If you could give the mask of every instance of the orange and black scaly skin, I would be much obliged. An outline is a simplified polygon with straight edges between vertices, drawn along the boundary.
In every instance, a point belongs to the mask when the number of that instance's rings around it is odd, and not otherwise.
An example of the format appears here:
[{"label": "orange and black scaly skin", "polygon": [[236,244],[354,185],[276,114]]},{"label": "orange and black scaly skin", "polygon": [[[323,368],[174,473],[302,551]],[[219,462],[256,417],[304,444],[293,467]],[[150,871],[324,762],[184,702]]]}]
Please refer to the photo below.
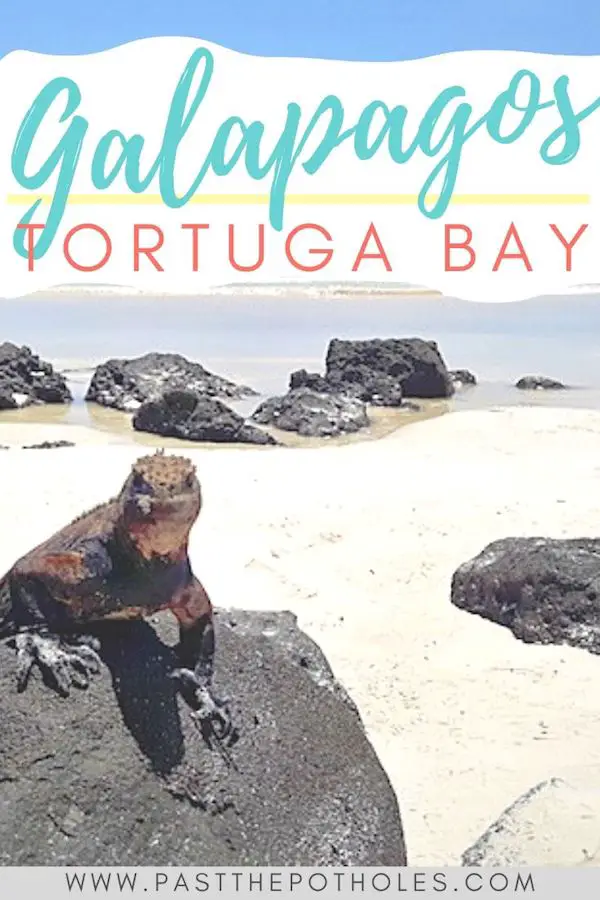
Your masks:
[{"label": "orange and black scaly skin", "polygon": [[179,621],[181,668],[173,674],[181,680],[183,694],[191,705],[202,706],[203,699],[194,700],[194,692],[198,689],[210,707],[208,696],[213,665],[214,641],[211,603],[204,588],[192,572],[188,555],[188,537],[201,508],[201,489],[192,463],[185,458],[158,453],[137,459],[118,497],[84,514],[17,561],[0,582],[0,637],[16,636],[19,664],[17,676],[22,690],[34,661],[52,672],[60,692],[68,694],[71,683],[81,684],[94,669],[89,663],[96,651],[69,640],[98,621],[138,619],[164,609],[171,609]]}]

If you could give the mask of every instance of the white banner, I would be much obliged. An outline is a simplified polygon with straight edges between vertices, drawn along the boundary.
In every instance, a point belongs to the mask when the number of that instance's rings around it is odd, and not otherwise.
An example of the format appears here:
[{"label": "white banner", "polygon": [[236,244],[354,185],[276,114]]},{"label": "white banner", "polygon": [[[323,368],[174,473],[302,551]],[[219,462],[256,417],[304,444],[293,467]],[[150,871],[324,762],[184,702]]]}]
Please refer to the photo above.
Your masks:
[{"label": "white banner", "polygon": [[600,282],[598,191],[600,135],[600,57],[569,57],[516,52],[468,51],[417,60],[378,63],[252,57],[192,38],[154,38],[85,56],[57,57],[17,50],[0,60],[0,190],[3,206],[0,227],[3,291],[11,297],[60,284],[114,284],[167,293],[200,293],[204,288],[240,282],[326,281],[412,282],[471,300],[514,300],[534,294],[565,291],[571,285]]}]

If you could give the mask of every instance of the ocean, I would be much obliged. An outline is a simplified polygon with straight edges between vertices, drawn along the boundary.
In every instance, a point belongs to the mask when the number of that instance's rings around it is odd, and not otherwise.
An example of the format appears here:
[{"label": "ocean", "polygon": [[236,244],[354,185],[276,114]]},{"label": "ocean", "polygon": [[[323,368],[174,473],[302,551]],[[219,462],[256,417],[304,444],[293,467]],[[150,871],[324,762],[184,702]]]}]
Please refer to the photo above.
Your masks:
[{"label": "ocean", "polygon": [[[469,368],[478,378],[477,387],[459,391],[448,403],[431,405],[434,412],[532,403],[600,409],[600,294],[542,298],[498,304],[465,302],[453,298],[398,296],[320,298],[240,296],[176,298],[58,296],[50,298],[0,299],[0,339],[26,345],[66,373],[76,401],[68,409],[36,409],[0,413],[0,421],[63,421],[119,430],[125,417],[99,415],[98,408],[84,403],[84,395],[95,365],[111,357],[132,357],[151,351],[178,352],[233,380],[251,385],[263,396],[285,393],[290,372],[301,367],[322,372],[327,345],[331,338],[418,337],[436,341],[449,368]],[[517,379],[526,374],[539,374],[559,379],[574,389],[562,392],[522,392],[513,387]],[[258,399],[236,405],[243,412],[250,412]]]}]

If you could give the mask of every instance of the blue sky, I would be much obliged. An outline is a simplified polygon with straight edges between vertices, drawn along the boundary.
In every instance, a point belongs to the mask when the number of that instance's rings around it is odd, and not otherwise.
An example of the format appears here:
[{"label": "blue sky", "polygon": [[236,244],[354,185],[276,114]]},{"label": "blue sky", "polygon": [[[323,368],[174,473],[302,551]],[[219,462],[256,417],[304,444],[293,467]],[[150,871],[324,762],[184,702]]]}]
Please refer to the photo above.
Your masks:
[{"label": "blue sky", "polygon": [[182,35],[208,39],[241,51],[257,54],[376,60],[403,59],[462,49],[510,49],[569,54],[600,54],[600,0],[413,0],[209,0],[26,0],[0,0],[0,57],[12,49],[28,49],[51,53],[89,53],[139,38],[160,35]]}]

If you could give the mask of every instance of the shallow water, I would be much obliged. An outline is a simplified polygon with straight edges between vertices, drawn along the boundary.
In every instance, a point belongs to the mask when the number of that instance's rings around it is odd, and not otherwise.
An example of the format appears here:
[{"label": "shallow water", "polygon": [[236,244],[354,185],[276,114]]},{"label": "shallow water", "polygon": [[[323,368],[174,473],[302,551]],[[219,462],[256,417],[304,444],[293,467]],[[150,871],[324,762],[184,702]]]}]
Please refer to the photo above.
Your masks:
[{"label": "shallow water", "polygon": [[[149,351],[178,352],[235,381],[252,385],[262,396],[234,404],[240,412],[249,413],[264,396],[285,392],[290,372],[300,367],[322,372],[327,344],[332,337],[356,338],[417,336],[437,341],[449,368],[469,368],[478,376],[478,386],[461,390],[449,402],[425,403],[420,418],[452,410],[524,404],[600,408],[600,296],[547,297],[520,303],[474,304],[448,298],[380,297],[329,299],[237,297],[209,297],[164,299],[119,297],[96,298],[71,296],[40,299],[0,300],[0,339],[25,344],[66,372],[75,400],[69,407],[36,407],[0,413],[0,422],[77,423],[112,432],[126,432],[141,444],[155,444],[153,436],[132,433],[129,416],[83,401],[94,366],[110,357],[132,357]],[[371,427],[360,434],[360,439],[379,437],[416,418],[405,412],[377,410]],[[563,392],[523,392],[514,388],[515,381],[524,374],[542,374],[562,380],[574,388]],[[286,433],[285,443],[313,443]]]}]

